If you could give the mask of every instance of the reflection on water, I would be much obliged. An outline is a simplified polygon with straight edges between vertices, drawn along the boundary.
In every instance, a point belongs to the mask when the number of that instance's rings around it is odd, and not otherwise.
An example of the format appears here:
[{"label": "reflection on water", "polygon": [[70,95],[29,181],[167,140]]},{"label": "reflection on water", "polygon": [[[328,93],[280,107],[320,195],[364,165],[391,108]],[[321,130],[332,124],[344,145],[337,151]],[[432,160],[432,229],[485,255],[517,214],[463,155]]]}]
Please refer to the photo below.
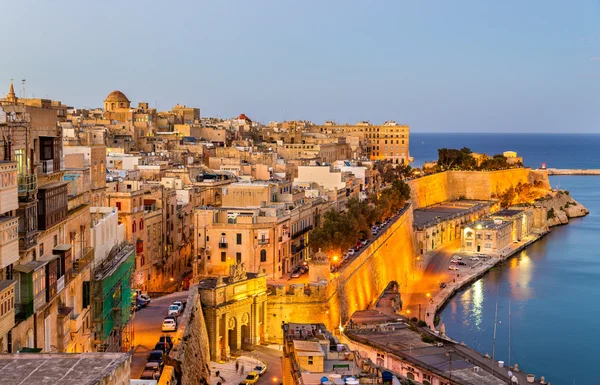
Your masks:
[{"label": "reflection on water", "polygon": [[[518,363],[520,367],[538,377],[544,375],[548,381],[557,384],[600,384],[600,373],[597,369],[597,358],[600,353],[600,337],[596,332],[600,315],[600,256],[598,252],[598,230],[600,226],[600,177],[572,177],[561,179],[561,187],[569,189],[572,195],[591,210],[591,215],[583,219],[574,220],[567,226],[557,227],[546,237],[495,269],[450,300],[440,315],[449,336],[470,346],[483,354],[492,353],[495,307],[498,302],[498,316],[495,357],[508,363],[508,353],[509,323],[511,328],[511,364]],[[509,322],[509,301],[511,317]]]}]

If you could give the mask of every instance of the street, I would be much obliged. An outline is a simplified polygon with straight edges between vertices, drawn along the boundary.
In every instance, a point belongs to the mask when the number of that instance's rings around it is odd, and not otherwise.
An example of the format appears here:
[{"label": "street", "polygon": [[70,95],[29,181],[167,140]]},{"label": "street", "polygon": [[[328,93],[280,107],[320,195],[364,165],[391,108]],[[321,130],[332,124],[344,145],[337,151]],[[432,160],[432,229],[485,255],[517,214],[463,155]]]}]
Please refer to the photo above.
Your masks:
[{"label": "street", "polygon": [[131,369],[131,378],[138,379],[142,373],[148,355],[158,341],[161,335],[168,334],[175,335],[175,333],[163,333],[161,330],[162,323],[168,312],[169,307],[173,301],[182,301],[187,299],[188,291],[183,291],[156,298],[152,298],[150,305],[137,311],[134,318],[134,344],[136,347],[132,358]]}]

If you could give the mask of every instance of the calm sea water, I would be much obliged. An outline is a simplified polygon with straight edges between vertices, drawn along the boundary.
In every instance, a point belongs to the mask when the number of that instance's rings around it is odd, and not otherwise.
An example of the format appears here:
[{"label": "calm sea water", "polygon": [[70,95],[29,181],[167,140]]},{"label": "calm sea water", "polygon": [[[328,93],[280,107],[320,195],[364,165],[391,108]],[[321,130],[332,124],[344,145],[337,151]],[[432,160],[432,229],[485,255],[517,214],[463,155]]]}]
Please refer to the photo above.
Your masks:
[{"label": "calm sea water", "polygon": [[[508,343],[510,323],[510,362],[519,364],[522,369],[539,377],[543,375],[554,384],[570,384],[585,385],[600,384],[600,368],[597,361],[600,356],[600,213],[600,176],[563,176],[551,178],[551,184],[569,190],[572,196],[588,208],[592,213],[585,218],[572,220],[568,226],[555,227],[549,235],[491,272],[455,296],[440,313],[448,335],[483,353],[492,354],[495,307],[498,302],[498,319],[495,354],[498,360],[509,361]],[[477,152],[497,153],[507,150],[514,150],[524,157],[525,164],[536,167],[546,161],[549,167],[566,168],[600,168],[597,152],[600,147],[600,135],[460,135],[412,134],[411,152],[416,163],[436,158],[437,147],[468,147]]]}]

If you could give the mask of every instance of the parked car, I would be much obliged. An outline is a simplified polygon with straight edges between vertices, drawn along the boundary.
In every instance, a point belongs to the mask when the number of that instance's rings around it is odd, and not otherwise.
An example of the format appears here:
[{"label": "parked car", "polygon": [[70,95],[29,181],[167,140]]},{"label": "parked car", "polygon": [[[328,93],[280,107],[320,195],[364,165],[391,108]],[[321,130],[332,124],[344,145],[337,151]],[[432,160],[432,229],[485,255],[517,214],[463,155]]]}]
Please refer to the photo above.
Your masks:
[{"label": "parked car", "polygon": [[458,260],[457,264],[462,266],[466,266],[467,264],[465,262],[459,261]]},{"label": "parked car", "polygon": [[171,304],[178,306],[182,311],[184,307],[184,304],[180,301],[175,301]]},{"label": "parked car", "polygon": [[151,300],[151,298],[146,294],[142,294],[138,295],[138,298],[140,298],[144,300],[148,304],[150,304]]},{"label": "parked car", "polygon": [[172,315],[179,316],[181,312],[181,308],[179,306],[175,305],[170,305],[168,312],[168,315]]},{"label": "parked car", "polygon": [[447,268],[450,270],[459,270],[457,266],[451,265]]},{"label": "parked car", "polygon": [[292,278],[296,278],[300,277],[302,273],[301,274],[301,269],[299,268],[295,268],[297,269],[294,269],[290,276]]},{"label": "parked car", "polygon": [[160,374],[153,370],[148,369],[144,369],[140,377],[140,379],[145,380],[157,380],[160,378]]},{"label": "parked car", "polygon": [[447,286],[445,282],[441,282],[440,284],[440,288],[442,289],[447,287],[445,286]]},{"label": "parked car", "polygon": [[151,370],[159,374],[160,376],[161,370],[161,363],[159,362],[147,362],[145,366],[144,370]]},{"label": "parked car", "polygon": [[177,327],[176,321],[173,319],[164,319],[163,323],[162,324],[162,331],[165,332],[172,332],[176,331]]},{"label": "parked car", "polygon": [[252,385],[256,384],[259,379],[259,373],[253,371],[249,373],[248,374],[244,380],[244,383],[247,385]]},{"label": "parked car", "polygon": [[164,354],[162,350],[154,350],[149,354],[147,362],[158,362],[160,366],[163,362],[163,354]]},{"label": "parked car", "polygon": [[171,348],[170,345],[164,342],[159,342],[155,344],[154,350],[160,350],[167,354],[169,353]]},{"label": "parked car", "polygon": [[462,257],[458,255],[455,255],[451,258],[458,260],[462,260]]},{"label": "parked car", "polygon": [[479,257],[472,257],[471,260],[475,261],[479,261]]},{"label": "parked car", "polygon": [[140,308],[144,308],[146,307],[148,303],[144,300],[138,298],[137,300],[136,298],[136,303]]},{"label": "parked car", "polygon": [[258,376],[262,376],[265,373],[267,369],[267,365],[263,363],[262,365],[258,365],[253,368],[253,371],[257,372],[260,375]]},{"label": "parked car", "polygon": [[451,264],[455,264],[459,262],[458,261],[453,259],[451,260],[450,261]]},{"label": "parked car", "polygon": [[352,248],[348,250],[347,254],[351,256],[355,254],[354,248],[353,250]]},{"label": "parked car", "polygon": [[173,343],[173,341],[170,335],[164,335],[159,338],[159,342],[163,342],[169,344],[172,349]]}]

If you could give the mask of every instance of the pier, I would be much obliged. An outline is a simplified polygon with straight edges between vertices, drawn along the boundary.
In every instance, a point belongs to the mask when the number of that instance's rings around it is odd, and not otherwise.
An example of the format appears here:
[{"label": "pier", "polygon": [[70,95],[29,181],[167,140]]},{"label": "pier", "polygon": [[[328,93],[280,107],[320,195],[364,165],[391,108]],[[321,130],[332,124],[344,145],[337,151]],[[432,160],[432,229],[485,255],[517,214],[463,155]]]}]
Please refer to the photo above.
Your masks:
[{"label": "pier", "polygon": [[537,169],[540,171],[547,171],[549,176],[550,175],[600,175],[600,169],[562,169],[549,168],[545,169]]}]

